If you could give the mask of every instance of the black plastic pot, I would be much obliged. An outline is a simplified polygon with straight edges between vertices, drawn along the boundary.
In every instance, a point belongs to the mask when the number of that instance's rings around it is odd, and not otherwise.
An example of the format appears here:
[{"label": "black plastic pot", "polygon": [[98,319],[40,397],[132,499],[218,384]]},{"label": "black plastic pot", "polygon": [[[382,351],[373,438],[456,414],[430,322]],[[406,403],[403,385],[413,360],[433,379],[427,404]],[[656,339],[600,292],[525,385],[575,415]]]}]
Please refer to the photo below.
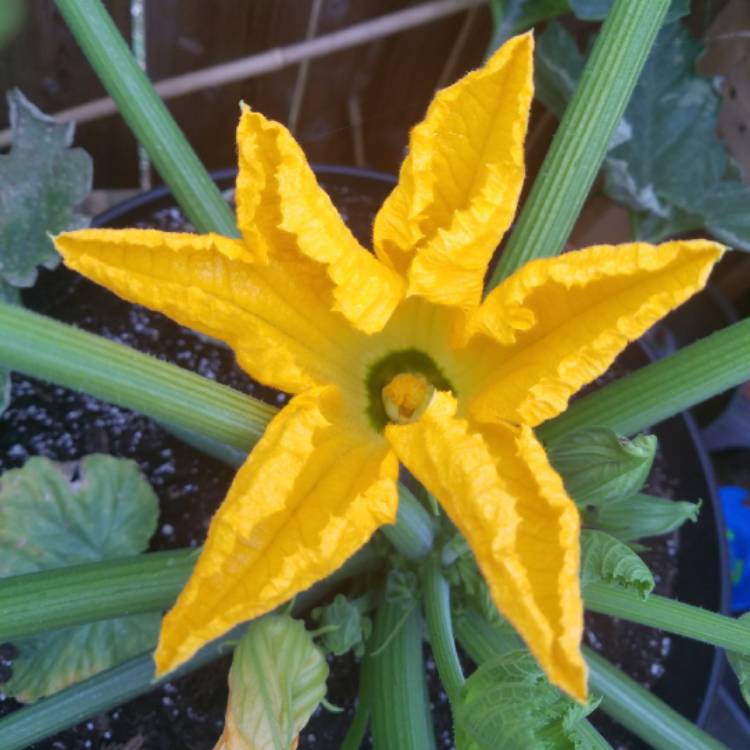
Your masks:
[{"label": "black plastic pot", "polygon": [[[728,573],[722,525],[714,492],[711,468],[696,436],[696,431],[690,416],[677,416],[656,427],[667,472],[673,477],[672,491],[677,499],[704,499],[705,503],[698,523],[686,525],[681,532],[674,591],[676,599],[715,611],[726,612],[728,600]],[[714,702],[722,670],[722,658],[713,648],[675,637],[662,676],[654,685],[652,691],[694,722],[703,724]],[[369,247],[373,205],[378,207],[395,182],[391,176],[376,172],[343,167],[320,166],[315,168],[320,180],[336,202],[348,195],[345,219],[362,243]],[[97,217],[94,226],[124,227],[146,224],[157,212],[168,212],[175,204],[167,188],[158,188],[122,203]],[[30,294],[29,305],[41,311],[53,313],[66,307],[72,283],[92,296],[88,318],[96,317],[96,295],[108,295],[63,270],[50,275],[46,289]],[[347,717],[328,716],[323,718],[334,723],[334,730],[327,734],[318,717],[299,747],[336,748],[348,721]],[[333,702],[350,706],[356,690],[356,672],[352,664],[351,673],[335,677]],[[210,460],[186,451],[183,455],[203,471],[217,473],[216,497],[220,502],[222,482],[227,482],[227,472]],[[636,369],[647,363],[648,357],[641,348],[631,346],[618,362],[620,372]],[[201,676],[183,689],[224,680],[222,669],[204,668]],[[221,189],[233,188],[235,170],[226,170],[213,174]],[[164,332],[157,335],[154,347],[167,346],[169,337],[179,335],[179,328],[165,323]],[[70,734],[63,745],[70,750],[86,747]],[[232,384],[262,395],[238,375]],[[138,705],[123,707],[123,711],[149,711],[145,698]],[[152,445],[172,439],[154,428]],[[199,521],[196,515],[194,535],[200,538],[206,519]],[[212,501],[197,511],[210,516]],[[50,741],[36,746],[46,750],[55,747]],[[159,546],[179,546],[179,542],[169,540]],[[447,717],[438,717],[438,723],[447,725]],[[215,702],[221,707],[224,697],[220,694]],[[645,747],[633,740],[632,748]],[[113,737],[123,743],[128,737]],[[222,351],[221,358],[232,356]]]}]

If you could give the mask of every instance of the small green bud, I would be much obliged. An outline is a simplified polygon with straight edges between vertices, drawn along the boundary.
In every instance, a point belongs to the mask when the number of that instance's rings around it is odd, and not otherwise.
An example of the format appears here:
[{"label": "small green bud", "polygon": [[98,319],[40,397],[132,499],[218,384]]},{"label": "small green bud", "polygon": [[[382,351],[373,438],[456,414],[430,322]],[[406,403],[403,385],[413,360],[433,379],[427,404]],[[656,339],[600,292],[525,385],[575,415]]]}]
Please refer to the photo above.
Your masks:
[{"label": "small green bud", "polygon": [[296,747],[299,733],[325,696],[328,665],[323,655],[302,623],[287,616],[269,615],[252,622],[236,648],[229,676],[229,695],[224,732],[214,750],[291,750]]},{"label": "small green bud", "polygon": [[638,539],[666,534],[678,528],[687,521],[696,522],[702,502],[693,503],[684,501],[676,501],[639,493],[633,496],[599,506],[591,514],[591,526],[604,531],[621,541],[628,542]]},{"label": "small green bud", "polygon": [[420,592],[419,580],[416,574],[411,571],[395,568],[388,572],[386,581],[385,594],[385,598],[388,603],[400,605],[405,609],[410,608],[415,602],[419,600]]},{"label": "small green bud", "polygon": [[324,648],[335,655],[340,656],[353,649],[356,655],[363,653],[365,641],[371,628],[368,618],[363,616],[356,604],[339,593],[329,605],[316,609],[312,615],[320,622],[321,630],[325,631],[321,639]]},{"label": "small green bud", "polygon": [[651,469],[657,448],[657,438],[652,435],[639,435],[631,440],[619,436],[612,430],[602,427],[582,429],[566,435],[552,443],[548,448],[548,456],[555,469],[561,474],[568,492],[579,507],[598,506],[633,495],[641,489]]}]

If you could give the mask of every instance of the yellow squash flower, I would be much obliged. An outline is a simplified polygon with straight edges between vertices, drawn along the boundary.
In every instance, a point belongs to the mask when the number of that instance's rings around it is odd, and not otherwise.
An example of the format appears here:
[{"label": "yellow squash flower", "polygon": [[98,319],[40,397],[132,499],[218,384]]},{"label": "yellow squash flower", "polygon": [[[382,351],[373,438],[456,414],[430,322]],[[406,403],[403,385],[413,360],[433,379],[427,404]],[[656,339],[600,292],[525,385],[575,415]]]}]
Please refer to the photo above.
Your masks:
[{"label": "yellow squash flower", "polygon": [[68,265],[127,299],[158,310],[233,347],[240,365],[256,380],[295,395],[273,420],[238,474],[210,527],[205,547],[189,582],[164,620],[155,659],[160,674],[175,669],[205,644],[241,622],[266,613],[337,569],[382,526],[396,520],[398,463],[402,462],[436,498],[469,543],[500,611],[515,627],[553,683],[580,700],[586,696],[586,669],[580,650],[583,617],[579,581],[579,515],[532,429],[563,411],[578,388],[602,374],[625,345],[702,287],[722,248],[706,240],[596,247],[529,263],[481,300],[488,261],[512,220],[524,177],[523,146],[532,94],[532,35],[511,38],[484,66],[436,95],[423,122],[414,128],[398,183],[374,221],[374,255],[358,244],[317,182],[299,146],[283,126],[243,107],[237,134],[239,161],[236,200],[241,239],[146,230],[89,229],[60,235],[55,243]]}]

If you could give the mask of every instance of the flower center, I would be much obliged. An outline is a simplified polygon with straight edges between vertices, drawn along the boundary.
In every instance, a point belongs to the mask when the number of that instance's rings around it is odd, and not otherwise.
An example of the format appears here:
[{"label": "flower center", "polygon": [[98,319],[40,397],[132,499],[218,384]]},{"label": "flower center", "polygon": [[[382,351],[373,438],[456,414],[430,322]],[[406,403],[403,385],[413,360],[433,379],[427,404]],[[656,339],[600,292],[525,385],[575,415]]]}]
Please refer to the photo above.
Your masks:
[{"label": "flower center", "polygon": [[391,352],[373,363],[368,370],[365,384],[368,404],[367,413],[374,428],[380,432],[388,423],[405,424],[417,421],[430,404],[435,390],[456,392],[455,390],[431,357],[422,351],[415,349],[406,349]]},{"label": "flower center", "polygon": [[405,424],[416,422],[428,407],[435,392],[434,386],[422,374],[406,373],[399,373],[382,390],[382,399],[385,411],[390,421],[400,424]]}]

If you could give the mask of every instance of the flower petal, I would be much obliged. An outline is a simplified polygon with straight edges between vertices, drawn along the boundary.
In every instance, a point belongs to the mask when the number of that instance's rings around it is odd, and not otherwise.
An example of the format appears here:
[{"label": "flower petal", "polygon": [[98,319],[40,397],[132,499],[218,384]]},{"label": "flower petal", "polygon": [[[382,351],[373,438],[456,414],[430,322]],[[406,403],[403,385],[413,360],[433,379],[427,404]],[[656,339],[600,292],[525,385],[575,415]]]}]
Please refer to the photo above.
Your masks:
[{"label": "flower petal", "polygon": [[580,700],[586,697],[586,669],[579,648],[583,627],[583,614],[579,578],[579,514],[529,427],[516,428],[506,424],[480,426],[456,416],[457,402],[450,394],[440,391],[418,423],[386,426],[385,434],[400,459],[436,498],[470,544],[499,610],[513,624],[553,683]]},{"label": "flower petal", "polygon": [[348,416],[337,388],[328,386],[297,395],[274,419],[234,480],[227,497],[211,523],[205,547],[191,577],[172,610],[165,617],[155,658],[159,674],[172,671],[204,645],[239,623],[269,611],[334,571],[370,538],[379,525],[394,522],[396,512],[398,463],[392,451],[377,433],[361,429],[359,422]]},{"label": "flower petal", "polygon": [[308,281],[323,299],[331,298],[332,307],[343,314],[354,326],[367,333],[376,332],[383,327],[404,294],[404,284],[400,277],[360,246],[344,223],[327,195],[319,186],[302,150],[287,129],[244,106],[237,134],[239,169],[236,190],[239,226],[249,248],[262,261],[281,262],[308,259]]},{"label": "flower petal", "polygon": [[408,294],[420,294],[437,303],[469,307],[479,303],[487,264],[514,215],[524,176],[523,147],[533,89],[533,36],[528,34],[511,39],[482,67],[436,95],[424,120],[411,131],[409,154],[401,168],[399,182],[376,217],[374,231],[376,255],[409,278]]},{"label": "flower petal", "polygon": [[703,287],[714,264],[722,256],[723,248],[715,243],[699,240],[671,242],[656,246],[641,243],[592,247],[560,256],[530,262],[496,288],[470,320],[467,333],[474,336],[465,356],[481,365],[474,374],[471,414],[476,418],[489,423],[504,419],[534,426],[562,412],[576,391],[603,373],[629,342],[638,338],[656,322]]},{"label": "flower petal", "polygon": [[304,274],[295,274],[293,268],[255,262],[242,242],[217,235],[196,235],[133,229],[120,230],[89,229],[59,235],[54,241],[67,265],[129,300],[162,312],[181,323],[227,343],[235,350],[240,365],[259,381],[289,392],[297,392],[314,385],[331,382],[346,382],[350,377],[352,351],[365,345],[366,337],[352,329],[341,316],[328,309],[306,283]]}]

